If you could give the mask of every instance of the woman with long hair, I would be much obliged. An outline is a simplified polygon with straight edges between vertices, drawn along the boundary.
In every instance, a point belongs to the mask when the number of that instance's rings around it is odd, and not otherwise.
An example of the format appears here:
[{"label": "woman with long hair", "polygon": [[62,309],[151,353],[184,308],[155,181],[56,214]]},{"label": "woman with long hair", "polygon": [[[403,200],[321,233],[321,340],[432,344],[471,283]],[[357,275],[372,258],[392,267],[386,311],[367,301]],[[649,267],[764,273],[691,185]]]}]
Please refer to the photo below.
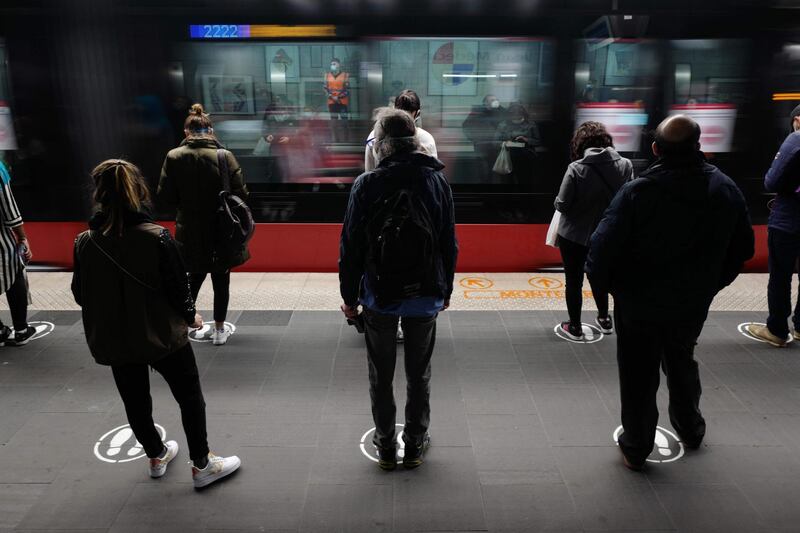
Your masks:
[{"label": "woman with long hair", "polygon": [[[558,231],[558,244],[564,265],[566,284],[566,299],[570,320],[559,324],[563,334],[573,340],[583,340],[581,316],[583,278],[590,237],[598,225],[607,207],[621,186],[633,177],[633,167],[631,161],[620,156],[614,148],[612,137],[602,123],[590,121],[581,124],[575,132],[571,142],[572,163],[568,166],[555,202],[555,209],[562,213]],[[596,323],[602,332],[608,334],[613,332],[613,323],[608,311],[609,304],[608,293],[592,289],[598,312]]]},{"label": "woman with long hair", "polygon": [[167,465],[178,454],[178,444],[173,439],[164,443],[153,422],[148,366],[162,374],[180,407],[182,421],[188,444],[195,488],[201,488],[232,473],[242,464],[237,456],[219,457],[209,451],[206,434],[205,405],[194,355],[187,336],[189,326],[198,327],[203,319],[196,312],[185,269],[175,244],[168,230],[155,224],[148,213],[149,192],[139,169],[127,161],[116,159],[101,162],[91,173],[96,190],[94,196],[98,209],[89,222],[89,230],[80,234],[75,241],[72,293],[81,307],[85,334],[92,355],[98,364],[110,366],[132,430],[148,456],[150,477],[159,478],[166,473]]},{"label": "woman with long hair", "polygon": [[214,295],[214,329],[212,333],[212,344],[224,345],[231,333],[225,324],[229,300],[230,268],[243,264],[250,257],[246,245],[234,253],[220,253],[215,245],[215,233],[220,193],[223,189],[226,172],[229,180],[231,193],[245,201],[248,193],[243,181],[241,168],[231,152],[224,149],[214,134],[212,121],[200,104],[193,104],[184,125],[185,138],[179,146],[168,153],[164,162],[158,187],[158,198],[166,204],[177,208],[175,239],[181,244],[181,253],[188,270],[192,294],[195,301],[207,275],[211,273]]}]

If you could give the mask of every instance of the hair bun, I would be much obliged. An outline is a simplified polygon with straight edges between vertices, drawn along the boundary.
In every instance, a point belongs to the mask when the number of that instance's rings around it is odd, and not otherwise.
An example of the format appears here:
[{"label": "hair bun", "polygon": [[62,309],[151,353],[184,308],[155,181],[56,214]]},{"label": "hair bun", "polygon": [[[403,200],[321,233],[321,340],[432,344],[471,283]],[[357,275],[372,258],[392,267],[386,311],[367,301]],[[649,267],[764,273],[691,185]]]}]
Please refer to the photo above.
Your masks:
[{"label": "hair bun", "polygon": [[202,105],[198,103],[196,103],[191,106],[190,110],[190,114],[198,115],[199,116],[203,116],[205,113]]}]

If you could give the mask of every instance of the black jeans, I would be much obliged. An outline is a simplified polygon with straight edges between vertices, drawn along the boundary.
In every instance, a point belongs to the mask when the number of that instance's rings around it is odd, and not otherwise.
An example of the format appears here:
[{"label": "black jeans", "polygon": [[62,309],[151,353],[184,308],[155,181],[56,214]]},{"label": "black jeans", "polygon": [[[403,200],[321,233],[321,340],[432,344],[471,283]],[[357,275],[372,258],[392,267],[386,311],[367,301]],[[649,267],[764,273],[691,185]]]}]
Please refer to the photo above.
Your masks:
[{"label": "black jeans", "polygon": [[365,308],[365,333],[368,357],[371,402],[373,418],[376,428],[373,442],[380,449],[392,449],[395,445],[395,426],[396,408],[393,387],[397,350],[396,334],[399,318],[404,334],[405,369],[407,384],[407,393],[403,439],[407,446],[421,446],[430,423],[430,393],[431,361],[436,335],[436,317],[401,317],[378,313]]},{"label": "black jeans", "polygon": [[[164,377],[180,407],[183,427],[188,443],[190,457],[194,462],[207,456],[209,452],[206,429],[205,404],[201,388],[197,366],[191,345],[187,343],[184,347],[154,363],[152,367]],[[132,431],[150,459],[162,453],[162,440],[152,420],[152,401],[149,388],[149,370],[146,364],[112,366],[113,375],[125,408]]]},{"label": "black jeans", "polygon": [[[210,272],[211,276],[214,296],[214,302],[213,317],[215,322],[224,322],[226,318],[229,302],[230,278],[230,270],[222,272]],[[203,272],[201,273],[190,273],[188,274],[192,297],[196,301],[202,285],[208,273]]]},{"label": "black jeans", "polygon": [[[564,266],[566,286],[565,291],[569,317],[571,325],[581,327],[581,312],[583,297],[584,268],[589,248],[559,236],[558,243]],[[593,295],[598,311],[598,317],[607,317],[609,302],[608,293],[599,291],[592,287]]]},{"label": "black jeans", "polygon": [[[21,268],[16,275],[15,281],[12,285],[6,292],[6,296],[8,303],[14,329],[18,331],[24,331],[28,326],[27,318],[28,300],[28,291],[25,279],[25,272]],[[0,320],[0,328],[4,324]]]},{"label": "black jeans", "polygon": [[642,321],[639,317],[624,313],[624,303],[615,301],[615,314],[623,431],[619,438],[619,443],[623,452],[633,461],[644,462],[653,449],[656,428],[659,416],[656,400],[661,367],[666,375],[669,392],[669,415],[671,423],[681,440],[692,445],[699,445],[705,435],[706,425],[699,408],[700,397],[702,392],[697,363],[694,358],[694,347],[702,330],[703,322],[666,324]]},{"label": "black jeans", "polygon": [[[797,260],[800,255],[800,235],[783,232],[772,228],[768,228],[769,277],[768,286],[768,301],[769,315],[767,321],[767,328],[776,336],[786,338],[789,334],[787,319],[792,312],[791,295],[791,284]],[[794,329],[800,331],[800,297],[794,309],[793,323]]]}]

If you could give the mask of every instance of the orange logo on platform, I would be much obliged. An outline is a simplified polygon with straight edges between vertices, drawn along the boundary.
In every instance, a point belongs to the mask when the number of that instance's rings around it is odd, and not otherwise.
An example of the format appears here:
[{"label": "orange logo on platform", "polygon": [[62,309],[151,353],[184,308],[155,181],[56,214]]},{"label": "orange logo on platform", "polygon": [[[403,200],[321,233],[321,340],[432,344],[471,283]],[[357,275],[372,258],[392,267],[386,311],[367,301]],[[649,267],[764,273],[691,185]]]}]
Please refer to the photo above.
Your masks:
[{"label": "orange logo on platform", "polygon": [[533,277],[528,280],[528,283],[532,286],[541,289],[558,289],[563,287],[563,282],[559,280],[554,278],[544,277]]},{"label": "orange logo on platform", "polygon": [[486,289],[490,288],[494,285],[493,281],[486,278],[478,277],[468,277],[460,279],[459,283],[462,287],[470,289]]}]

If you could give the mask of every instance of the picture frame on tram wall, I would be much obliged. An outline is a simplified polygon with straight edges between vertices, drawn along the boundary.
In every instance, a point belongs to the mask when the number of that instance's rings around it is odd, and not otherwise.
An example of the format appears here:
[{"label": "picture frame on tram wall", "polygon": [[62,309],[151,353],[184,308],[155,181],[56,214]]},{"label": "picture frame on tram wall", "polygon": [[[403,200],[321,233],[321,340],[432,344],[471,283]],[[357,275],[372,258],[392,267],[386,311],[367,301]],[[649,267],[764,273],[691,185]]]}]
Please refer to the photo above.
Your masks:
[{"label": "picture frame on tram wall", "polygon": [[268,81],[275,82],[284,82],[290,80],[297,80],[300,75],[300,59],[299,46],[295,45],[288,45],[274,46],[270,45],[265,47],[265,58],[268,76]]},{"label": "picture frame on tram wall", "polygon": [[605,78],[604,85],[609,86],[629,86],[635,83],[636,69],[637,51],[635,43],[614,43],[606,47],[607,54],[606,59]]},{"label": "picture frame on tram wall", "polygon": [[429,42],[428,59],[428,94],[432,96],[475,96],[477,92],[478,58],[478,41],[452,39],[454,40],[434,40]]},{"label": "picture frame on tram wall", "polygon": [[206,112],[213,114],[237,114],[250,115],[255,114],[254,89],[252,76],[212,75],[202,75],[203,99]]}]

